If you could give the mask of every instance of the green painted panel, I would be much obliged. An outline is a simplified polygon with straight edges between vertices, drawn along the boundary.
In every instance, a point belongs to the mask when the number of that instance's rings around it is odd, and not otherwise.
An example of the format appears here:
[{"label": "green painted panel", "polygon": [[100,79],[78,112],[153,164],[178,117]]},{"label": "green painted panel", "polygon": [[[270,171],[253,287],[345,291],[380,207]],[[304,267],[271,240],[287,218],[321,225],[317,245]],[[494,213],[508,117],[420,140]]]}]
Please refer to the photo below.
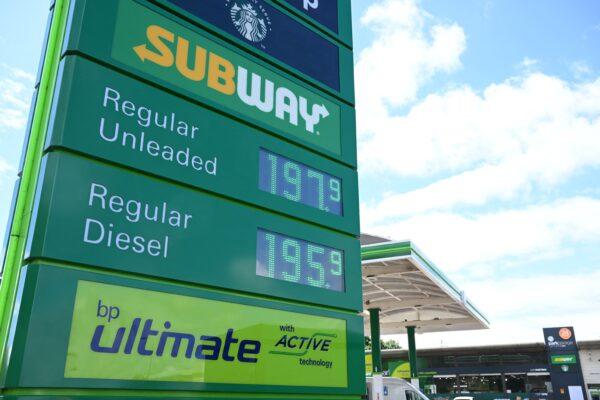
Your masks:
[{"label": "green painted panel", "polygon": [[[192,189],[175,185],[150,177],[63,152],[52,152],[45,157],[44,175],[36,200],[37,207],[35,211],[26,255],[26,259],[47,258],[187,282],[191,282],[354,310],[361,310],[361,281],[359,241],[355,237],[339,233]],[[316,287],[274,279],[257,275],[257,235],[261,229],[343,251],[345,291],[339,292],[324,288],[327,281],[319,281]],[[333,268],[329,271],[324,261],[313,255],[313,262],[302,253],[303,270],[311,271],[315,281],[336,273]],[[296,264],[292,258],[299,255],[288,247],[283,249],[277,248],[289,261],[290,275]]]},{"label": "green painted panel", "polygon": [[19,292],[21,314],[12,329],[10,365],[6,378],[6,388],[71,388],[165,390],[195,390],[241,392],[348,394],[364,393],[364,370],[357,366],[349,367],[348,360],[359,360],[363,352],[362,318],[355,314],[335,312],[182,286],[137,280],[92,272],[45,265],[25,266]]},{"label": "green painted panel", "polygon": [[[108,0],[100,2],[85,0],[75,0],[73,6],[71,32],[67,44],[67,51],[81,52],[160,84],[186,96],[199,100],[216,109],[266,129],[274,134],[296,142],[350,165],[356,166],[355,119],[352,107],[283,73],[277,71],[264,62],[158,8],[131,0]],[[193,68],[189,62],[189,53],[195,50]]]},{"label": "green painted panel", "polygon": [[[211,191],[355,235],[359,234],[357,174],[355,170],[268,135],[237,121],[79,57],[69,56],[63,60],[59,74],[59,87],[53,103],[53,119],[50,125],[48,147],[63,147],[189,185]],[[259,176],[270,174],[259,169],[259,154],[261,149],[276,153],[339,178],[341,182],[342,195],[338,197],[343,207],[343,215],[338,215],[299,203],[299,196],[293,200],[259,189]],[[302,193],[317,193],[329,188],[324,180],[310,179],[307,185],[302,185]]]}]

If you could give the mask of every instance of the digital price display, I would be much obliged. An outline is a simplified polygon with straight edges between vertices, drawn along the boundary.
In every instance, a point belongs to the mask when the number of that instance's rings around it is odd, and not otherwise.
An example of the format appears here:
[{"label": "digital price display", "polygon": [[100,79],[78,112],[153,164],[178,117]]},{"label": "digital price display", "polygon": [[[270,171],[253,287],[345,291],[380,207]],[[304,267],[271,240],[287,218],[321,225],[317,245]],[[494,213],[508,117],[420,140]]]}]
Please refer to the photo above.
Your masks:
[{"label": "digital price display", "polygon": [[344,279],[344,255],[343,251],[265,230],[259,228],[257,238],[257,252],[256,275],[314,287],[332,290],[340,292],[345,290]]},{"label": "digital price display", "polygon": [[259,188],[264,191],[300,203],[337,215],[342,215],[342,184],[341,179],[268,151],[260,148],[259,163]]}]

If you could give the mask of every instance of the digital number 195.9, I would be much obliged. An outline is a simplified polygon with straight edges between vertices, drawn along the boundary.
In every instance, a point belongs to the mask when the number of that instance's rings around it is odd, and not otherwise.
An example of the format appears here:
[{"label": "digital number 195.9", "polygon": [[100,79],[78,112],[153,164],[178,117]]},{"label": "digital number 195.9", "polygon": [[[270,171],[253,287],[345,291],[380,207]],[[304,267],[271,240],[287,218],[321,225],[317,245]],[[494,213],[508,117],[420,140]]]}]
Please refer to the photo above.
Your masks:
[{"label": "digital number 195.9", "polygon": [[259,229],[257,240],[257,265],[256,269],[257,275],[289,282],[320,288],[338,291],[344,291],[344,255],[343,251],[314,243],[268,231]]}]

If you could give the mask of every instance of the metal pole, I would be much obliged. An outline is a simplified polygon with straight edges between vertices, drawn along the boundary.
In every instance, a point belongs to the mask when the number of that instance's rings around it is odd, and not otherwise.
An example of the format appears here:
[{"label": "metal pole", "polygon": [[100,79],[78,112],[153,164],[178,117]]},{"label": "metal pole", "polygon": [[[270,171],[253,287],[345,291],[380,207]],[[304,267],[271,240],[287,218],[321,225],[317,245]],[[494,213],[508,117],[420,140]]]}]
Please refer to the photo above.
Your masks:
[{"label": "metal pole", "polygon": [[409,354],[410,373],[411,379],[417,379],[418,377],[417,357],[415,339],[415,327],[410,325],[407,329],[408,338]]},{"label": "metal pole", "polygon": [[372,353],[373,373],[378,374],[382,372],[381,346],[380,341],[380,324],[379,317],[380,309],[378,308],[368,309],[370,316],[370,321],[371,341]]}]

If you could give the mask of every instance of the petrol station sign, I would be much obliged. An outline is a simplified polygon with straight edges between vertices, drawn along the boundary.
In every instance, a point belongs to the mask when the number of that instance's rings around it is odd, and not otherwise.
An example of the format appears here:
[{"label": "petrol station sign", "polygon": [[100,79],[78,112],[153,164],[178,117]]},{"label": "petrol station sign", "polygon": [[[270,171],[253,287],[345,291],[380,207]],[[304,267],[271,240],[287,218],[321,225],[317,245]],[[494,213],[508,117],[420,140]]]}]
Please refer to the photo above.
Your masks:
[{"label": "petrol station sign", "polygon": [[552,328],[544,328],[543,331],[547,354],[550,367],[550,376],[555,397],[560,400],[572,400],[571,393],[580,391],[582,399],[587,399],[583,376],[581,367],[581,363],[578,357],[579,351],[573,327],[554,327]]},{"label": "petrol station sign", "polygon": [[51,26],[23,164],[0,293],[3,398],[119,398],[130,395],[195,398],[203,391],[255,400],[305,395],[318,400],[323,398],[358,399],[365,391],[361,284],[352,49],[347,40],[349,3],[332,1],[325,7],[317,1],[227,0],[188,1],[180,0],[56,0],[51,7]]}]

